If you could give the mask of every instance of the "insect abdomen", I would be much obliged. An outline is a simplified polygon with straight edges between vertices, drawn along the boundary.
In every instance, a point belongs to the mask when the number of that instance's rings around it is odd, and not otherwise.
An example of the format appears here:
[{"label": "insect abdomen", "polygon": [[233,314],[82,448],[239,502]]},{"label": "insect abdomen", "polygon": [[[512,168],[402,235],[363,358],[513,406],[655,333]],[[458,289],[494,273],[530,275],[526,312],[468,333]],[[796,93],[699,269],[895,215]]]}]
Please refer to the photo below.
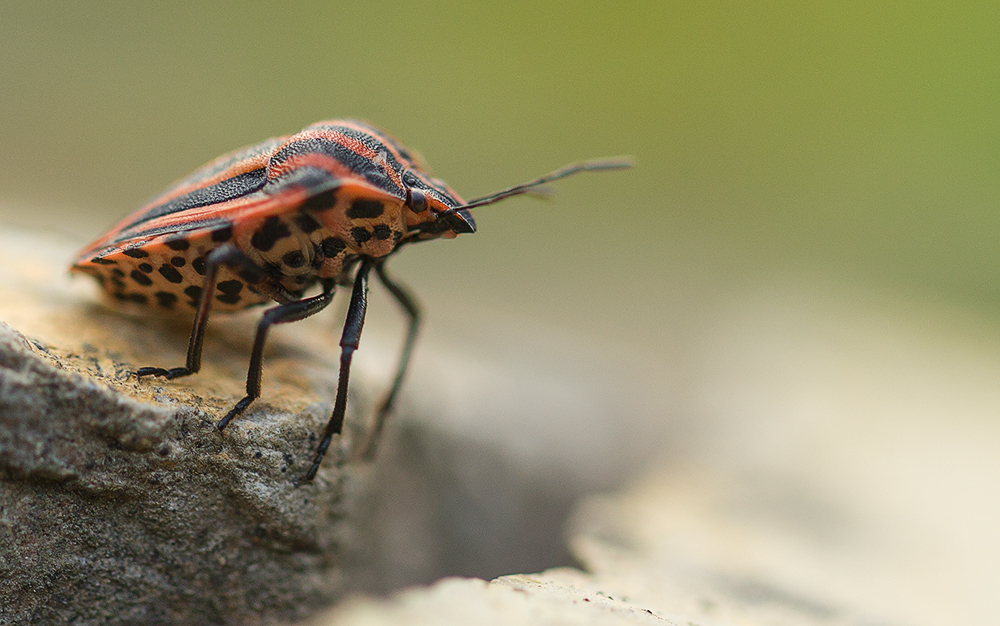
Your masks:
[{"label": "insect abdomen", "polygon": [[[140,244],[79,261],[73,268],[95,276],[109,295],[117,301],[153,307],[162,311],[188,313],[196,308],[204,281],[206,255],[223,243],[219,239],[231,237],[231,231],[202,231],[158,236]],[[249,290],[244,281],[224,267],[218,281],[213,309],[220,311],[234,311],[267,301],[267,297]]]}]

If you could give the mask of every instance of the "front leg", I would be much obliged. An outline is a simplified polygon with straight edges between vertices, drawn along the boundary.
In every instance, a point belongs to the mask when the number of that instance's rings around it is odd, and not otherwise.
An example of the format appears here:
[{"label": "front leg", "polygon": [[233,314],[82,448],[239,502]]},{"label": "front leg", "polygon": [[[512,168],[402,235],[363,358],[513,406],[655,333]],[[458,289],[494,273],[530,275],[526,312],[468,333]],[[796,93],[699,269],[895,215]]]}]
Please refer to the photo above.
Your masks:
[{"label": "front leg", "polygon": [[366,314],[368,275],[374,263],[369,259],[363,259],[355,276],[351,298],[340,343],[341,349],[340,368],[337,393],[333,410],[315,455],[313,463],[302,480],[308,482],[314,479],[321,463],[331,443],[333,436],[341,434],[346,413],[347,395],[351,363],[353,354],[358,348]]}]

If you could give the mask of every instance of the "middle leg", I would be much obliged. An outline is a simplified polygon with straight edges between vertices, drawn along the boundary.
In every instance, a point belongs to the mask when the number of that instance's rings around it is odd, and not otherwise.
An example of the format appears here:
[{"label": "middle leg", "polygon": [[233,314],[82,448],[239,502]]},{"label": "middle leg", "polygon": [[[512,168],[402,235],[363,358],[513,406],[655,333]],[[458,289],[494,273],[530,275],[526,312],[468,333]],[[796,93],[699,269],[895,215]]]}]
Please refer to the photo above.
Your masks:
[{"label": "middle leg", "polygon": [[384,260],[380,260],[375,266],[376,274],[380,281],[387,289],[407,316],[408,320],[407,332],[392,383],[375,411],[374,420],[367,439],[358,451],[358,458],[367,461],[373,460],[380,441],[386,420],[393,408],[407,370],[420,325],[421,313],[416,299],[409,290],[386,273]]},{"label": "middle leg", "polygon": [[222,431],[231,420],[243,413],[252,402],[260,396],[261,388],[263,352],[268,331],[272,325],[299,321],[320,312],[329,305],[334,295],[335,286],[332,282],[325,286],[322,293],[316,296],[296,301],[284,303],[265,311],[258,325],[253,346],[246,383],[246,396],[237,403],[217,424],[217,430]]}]

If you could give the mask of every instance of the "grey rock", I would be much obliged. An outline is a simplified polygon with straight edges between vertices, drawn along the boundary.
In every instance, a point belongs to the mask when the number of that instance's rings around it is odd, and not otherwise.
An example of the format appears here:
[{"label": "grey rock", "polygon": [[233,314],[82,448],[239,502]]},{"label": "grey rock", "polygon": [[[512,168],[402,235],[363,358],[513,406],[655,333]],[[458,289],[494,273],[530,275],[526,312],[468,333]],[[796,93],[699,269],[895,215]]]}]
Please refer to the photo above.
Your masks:
[{"label": "grey rock", "polygon": [[342,478],[327,477],[312,485],[298,486],[294,478],[312,448],[311,430],[279,414],[252,432],[221,436],[214,429],[214,415],[192,406],[159,406],[136,402],[90,380],[58,368],[44,356],[45,348],[33,344],[5,325],[0,325],[0,581],[0,605],[4,619],[12,622],[112,624],[151,623],[262,623],[301,616],[331,601],[338,592],[345,519]]},{"label": "grey rock", "polygon": [[[294,342],[275,341],[265,397],[222,435],[213,428],[221,413],[239,397],[247,354],[238,340],[251,322],[221,323],[222,331],[211,331],[205,371],[188,381],[138,381],[129,373],[142,364],[170,364],[183,359],[185,324],[130,318],[92,304],[93,296],[79,294],[90,285],[70,285],[50,253],[55,245],[28,237],[5,242],[0,294],[0,319],[14,322],[19,330],[0,322],[0,624],[262,624],[293,621],[326,606],[342,593],[358,537],[353,512],[365,486],[366,467],[336,464],[336,450],[313,484],[299,484],[330,409],[320,396],[330,391],[313,380],[332,378],[326,362],[311,361]],[[238,344],[230,364],[226,343]],[[295,364],[309,361],[310,371]]]}]

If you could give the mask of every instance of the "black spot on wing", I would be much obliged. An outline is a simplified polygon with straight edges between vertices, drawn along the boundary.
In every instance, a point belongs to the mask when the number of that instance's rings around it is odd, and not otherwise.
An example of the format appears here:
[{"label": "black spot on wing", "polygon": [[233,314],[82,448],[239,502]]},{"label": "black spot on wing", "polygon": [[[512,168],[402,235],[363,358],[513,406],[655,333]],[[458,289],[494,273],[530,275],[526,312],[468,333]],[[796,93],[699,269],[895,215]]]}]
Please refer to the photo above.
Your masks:
[{"label": "black spot on wing", "polygon": [[190,299],[189,303],[193,306],[197,304],[202,292],[202,288],[199,286],[190,286],[184,289],[184,294]]},{"label": "black spot on wing", "polygon": [[375,238],[379,240],[384,240],[389,239],[392,235],[392,230],[389,225],[383,224],[378,225],[374,226],[372,232]]},{"label": "black spot on wing", "polygon": [[224,293],[239,293],[244,286],[242,282],[238,280],[226,280],[228,281],[223,281],[217,284],[217,289]]},{"label": "black spot on wing", "polygon": [[217,289],[223,293],[215,297],[219,301],[228,304],[235,304],[239,302],[241,298],[240,293],[245,285],[239,280],[229,280],[218,283]]},{"label": "black spot on wing", "polygon": [[341,239],[337,237],[328,237],[321,242],[321,249],[325,258],[332,258],[336,256],[346,248],[346,243]]},{"label": "black spot on wing", "polygon": [[326,210],[333,207],[336,203],[336,189],[329,189],[311,196],[303,202],[300,208],[303,211],[308,211],[317,212]]},{"label": "black spot on wing", "polygon": [[160,306],[168,309],[172,308],[178,299],[175,293],[160,291],[153,294]]},{"label": "black spot on wing", "polygon": [[366,242],[371,239],[372,233],[366,229],[361,227],[356,227],[351,229],[351,236],[357,244],[362,244]]},{"label": "black spot on wing", "polygon": [[168,281],[175,284],[179,284],[183,281],[183,277],[181,273],[176,270],[172,265],[164,265],[159,268],[158,272]]},{"label": "black spot on wing", "polygon": [[134,270],[130,273],[130,277],[138,284],[144,286],[148,286],[152,285],[152,280],[147,276],[137,269],[138,270]]},{"label": "black spot on wing", "polygon": [[213,231],[211,235],[212,242],[225,242],[232,238],[232,223],[227,223],[226,225],[218,227],[218,229]]},{"label": "black spot on wing", "polygon": [[251,238],[251,245],[258,250],[265,252],[269,251],[275,244],[280,239],[290,236],[291,232],[287,226],[280,218],[272,216],[266,219],[260,228],[255,232]]},{"label": "black spot on wing", "polygon": [[[119,298],[120,299],[142,305],[148,304],[148,299],[145,295],[138,293],[130,293],[128,294],[119,294],[123,297]],[[117,293],[116,297],[120,295]]]},{"label": "black spot on wing", "polygon": [[235,269],[237,275],[246,283],[251,284],[259,281],[262,279],[263,273],[260,269],[255,266],[241,266]]},{"label": "black spot on wing", "polygon": [[254,170],[240,174],[210,186],[199,188],[161,204],[152,207],[136,218],[127,228],[131,230],[138,225],[163,216],[186,210],[223,202],[244,196],[261,189],[266,181],[266,168],[259,168]]},{"label": "black spot on wing", "polygon": [[354,201],[348,209],[346,214],[348,218],[355,219],[378,218],[384,213],[384,207],[383,203],[376,200],[359,199]]},{"label": "black spot on wing", "polygon": [[313,232],[321,227],[321,225],[316,219],[309,215],[304,213],[299,213],[293,217],[294,224],[305,233],[308,234]]}]

